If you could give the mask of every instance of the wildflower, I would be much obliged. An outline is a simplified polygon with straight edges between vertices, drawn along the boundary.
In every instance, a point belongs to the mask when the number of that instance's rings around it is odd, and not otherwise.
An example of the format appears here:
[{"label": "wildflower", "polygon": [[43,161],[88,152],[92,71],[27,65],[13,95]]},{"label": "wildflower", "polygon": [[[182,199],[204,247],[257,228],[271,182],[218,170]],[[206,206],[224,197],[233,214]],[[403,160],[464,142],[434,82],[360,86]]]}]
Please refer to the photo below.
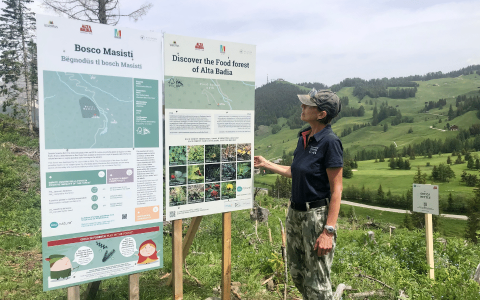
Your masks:
[{"label": "wildflower", "polygon": [[171,177],[171,179],[175,179],[176,178],[174,174],[172,174]]},{"label": "wildflower", "polygon": [[227,184],[226,188],[229,190],[233,189],[233,184]]}]

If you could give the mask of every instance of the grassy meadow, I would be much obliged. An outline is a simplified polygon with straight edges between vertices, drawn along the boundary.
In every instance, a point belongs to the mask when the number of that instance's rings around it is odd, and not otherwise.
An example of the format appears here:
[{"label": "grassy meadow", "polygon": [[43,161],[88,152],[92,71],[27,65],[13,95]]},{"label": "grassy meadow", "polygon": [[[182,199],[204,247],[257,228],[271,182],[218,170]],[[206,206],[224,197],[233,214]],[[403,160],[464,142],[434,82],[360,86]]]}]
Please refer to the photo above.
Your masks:
[{"label": "grassy meadow", "polygon": [[[388,159],[383,162],[374,162],[374,160],[358,161],[358,169],[354,169],[353,176],[351,179],[344,178],[343,181],[344,186],[355,186],[359,188],[363,186],[371,190],[377,190],[381,184],[385,193],[389,190],[394,194],[402,194],[412,187],[413,179],[419,165],[421,173],[425,173],[430,176],[434,165],[438,165],[441,163],[446,164],[447,158],[452,154],[440,154],[432,155],[432,158],[419,156],[414,160],[410,160],[411,170],[390,169]],[[464,170],[469,174],[480,175],[479,171],[467,169],[467,163],[461,164],[452,164],[451,167],[457,177],[449,182],[436,182],[427,178],[427,183],[439,185],[441,197],[447,197],[449,192],[458,197],[471,197],[473,194],[473,188],[467,186],[462,182],[460,176]],[[277,176],[276,174],[269,174],[265,175],[255,175],[255,181],[259,187],[267,187],[274,184]],[[471,154],[480,156],[480,152],[474,152]],[[452,161],[455,161],[456,157],[451,157]]]},{"label": "grassy meadow", "polygon": [[[376,102],[378,108],[383,101],[399,109],[404,117],[414,117],[414,123],[402,123],[396,126],[390,126],[393,117],[386,118],[377,126],[371,126],[360,129],[341,139],[344,147],[353,154],[357,151],[365,148],[369,150],[387,147],[395,142],[400,149],[413,143],[418,143],[426,138],[443,140],[448,137],[455,137],[458,133],[451,131],[442,131],[437,129],[443,129],[447,122],[451,125],[457,125],[461,130],[479,122],[474,111],[469,112],[450,121],[446,121],[450,103],[455,111],[455,102],[458,95],[478,93],[480,84],[480,75],[474,74],[455,78],[445,78],[418,82],[418,91],[415,98],[401,99],[393,99],[382,97],[374,99],[367,96],[362,99],[360,103],[358,98],[353,96],[353,88],[344,88],[337,93],[341,97],[345,96],[349,97],[349,106],[356,108],[363,104],[366,114],[362,117],[345,117],[341,119],[332,126],[335,133],[340,137],[343,130],[351,127],[355,124],[371,123],[374,106]],[[285,118],[278,118],[278,124],[283,126],[281,131],[276,134],[272,135],[269,126],[260,126],[255,137],[255,154],[264,156],[269,159],[280,157],[284,150],[288,152],[294,150],[296,145],[296,137],[299,129],[292,130],[287,126]],[[433,109],[426,113],[418,113],[425,106],[425,102],[432,101],[436,102],[440,99],[446,99],[447,105],[440,109]],[[383,132],[383,123],[388,123],[388,130]],[[408,134],[409,128],[413,128],[413,133]],[[296,99],[291,100],[296,102],[301,103]],[[371,106],[370,101],[374,102]]]},{"label": "grassy meadow", "polygon": [[[435,267],[436,281],[431,281],[427,278],[424,231],[411,231],[401,228],[403,214],[375,211],[354,207],[355,220],[351,218],[352,208],[342,204],[336,252],[332,272],[334,290],[339,283],[350,285],[358,292],[385,289],[386,295],[382,299],[396,299],[402,289],[412,299],[458,299],[477,299],[480,292],[480,286],[471,279],[480,258],[480,250],[477,246],[466,243],[454,233],[447,234],[435,233]],[[283,299],[284,267],[281,252],[280,220],[284,221],[287,199],[276,199],[266,196],[259,196],[256,200],[271,212],[267,223],[258,223],[258,237],[255,233],[255,222],[249,219],[249,210],[232,212],[232,281],[240,283],[239,295],[244,299]],[[0,256],[4,263],[0,265],[0,299],[66,299],[66,289],[42,292],[42,276],[41,233],[31,231],[0,235]],[[184,273],[184,299],[189,300],[205,299],[219,294],[213,291],[220,287],[221,273],[221,241],[222,231],[221,214],[204,217],[185,262],[190,274]],[[171,272],[171,224],[164,224],[164,268],[140,273],[140,299],[164,300],[172,298],[172,290],[166,283],[165,275]],[[128,299],[128,276],[103,280],[96,299]],[[300,296],[289,276],[287,284],[288,299],[294,299]],[[388,289],[374,281],[363,278],[357,274],[364,274],[383,282],[393,289]],[[269,291],[262,283],[273,275],[274,289]],[[366,235],[369,230],[374,231],[376,243],[369,242]],[[390,225],[397,226],[396,232],[390,237],[388,229]],[[185,235],[190,219],[185,219],[183,225]],[[272,233],[272,242],[269,241],[269,228]],[[87,288],[85,283],[81,288],[82,293]],[[439,237],[444,237],[445,243],[440,242]],[[37,217],[33,222],[40,222]]]}]

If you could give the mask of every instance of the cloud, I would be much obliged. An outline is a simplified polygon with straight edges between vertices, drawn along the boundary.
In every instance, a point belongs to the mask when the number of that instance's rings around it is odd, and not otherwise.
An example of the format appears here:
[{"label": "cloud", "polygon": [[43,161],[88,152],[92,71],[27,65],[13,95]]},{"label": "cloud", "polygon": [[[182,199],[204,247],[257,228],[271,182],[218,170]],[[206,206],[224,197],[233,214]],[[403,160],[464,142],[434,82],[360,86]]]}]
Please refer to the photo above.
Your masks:
[{"label": "cloud", "polygon": [[[257,45],[257,85],[265,84],[268,73],[270,78],[281,78],[294,82],[317,81],[331,85],[349,77],[373,78],[407,76],[441,70],[445,72],[480,63],[478,32],[480,25],[480,2],[476,1],[414,0],[395,1],[391,0],[372,0],[358,1],[348,0],[326,1],[270,1],[246,0],[239,2],[212,0],[187,0],[189,1],[151,2],[155,5],[148,14],[136,23],[124,17],[118,26],[205,38],[252,44]],[[131,12],[144,2],[120,1],[122,13]],[[40,1],[35,1],[34,10],[41,13]]]}]

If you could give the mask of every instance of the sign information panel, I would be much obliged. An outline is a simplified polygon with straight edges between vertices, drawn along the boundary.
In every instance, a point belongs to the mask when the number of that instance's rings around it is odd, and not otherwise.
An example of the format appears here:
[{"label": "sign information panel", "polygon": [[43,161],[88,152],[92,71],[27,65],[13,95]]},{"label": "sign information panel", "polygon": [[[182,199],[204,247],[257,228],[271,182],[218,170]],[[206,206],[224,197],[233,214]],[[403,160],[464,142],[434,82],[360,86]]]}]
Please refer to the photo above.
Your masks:
[{"label": "sign information panel", "polygon": [[163,193],[162,166],[163,162],[161,106],[159,101],[161,94],[161,35],[154,33],[71,20],[54,17],[37,15],[38,64],[41,166],[41,185],[44,291],[163,267]]},{"label": "sign information panel", "polygon": [[167,195],[166,206],[166,220],[172,220],[251,208],[253,203],[253,173],[255,76],[255,63],[256,47],[251,45],[164,34],[165,92],[165,118],[166,186]]},{"label": "sign information panel", "polygon": [[422,213],[439,215],[439,201],[438,195],[439,189],[438,185],[421,184],[417,184],[413,183],[413,211]]}]

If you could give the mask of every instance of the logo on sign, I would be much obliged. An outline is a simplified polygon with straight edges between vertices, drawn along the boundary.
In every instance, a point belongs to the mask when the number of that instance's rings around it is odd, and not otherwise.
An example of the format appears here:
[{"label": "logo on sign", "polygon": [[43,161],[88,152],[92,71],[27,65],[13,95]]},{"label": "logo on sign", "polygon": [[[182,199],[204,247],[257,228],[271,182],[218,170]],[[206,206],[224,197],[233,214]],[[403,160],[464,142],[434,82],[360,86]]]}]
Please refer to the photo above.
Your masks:
[{"label": "logo on sign", "polygon": [[150,37],[142,35],[141,34],[140,39],[144,41],[153,42],[157,41],[157,38],[153,37]]},{"label": "logo on sign", "polygon": [[245,54],[250,55],[254,52],[250,51],[241,49],[240,52],[240,54]]},{"label": "logo on sign", "polygon": [[51,224],[50,222],[50,227],[53,228],[57,228],[58,227],[58,223],[56,222],[52,222]]},{"label": "logo on sign", "polygon": [[225,202],[224,205],[225,208],[232,208],[232,203],[230,202]]},{"label": "logo on sign", "polygon": [[114,30],[114,38],[121,39],[121,30],[115,29]]},{"label": "logo on sign", "polygon": [[222,45],[220,45],[220,53],[225,53],[226,47]]},{"label": "logo on sign", "polygon": [[179,47],[179,46],[176,41],[172,41],[174,42],[169,45],[172,47]]},{"label": "logo on sign", "polygon": [[241,192],[242,191],[242,187],[240,186],[238,186],[237,189],[238,192]]},{"label": "logo on sign", "polygon": [[203,43],[197,43],[195,46],[195,50],[205,51],[204,50],[204,48]]},{"label": "logo on sign", "polygon": [[93,34],[92,33],[92,29],[90,25],[82,25],[81,29],[80,27],[80,32],[83,33]]},{"label": "logo on sign", "polygon": [[58,28],[58,27],[54,25],[53,21],[49,21],[48,24],[44,24],[45,27],[54,28]]}]

